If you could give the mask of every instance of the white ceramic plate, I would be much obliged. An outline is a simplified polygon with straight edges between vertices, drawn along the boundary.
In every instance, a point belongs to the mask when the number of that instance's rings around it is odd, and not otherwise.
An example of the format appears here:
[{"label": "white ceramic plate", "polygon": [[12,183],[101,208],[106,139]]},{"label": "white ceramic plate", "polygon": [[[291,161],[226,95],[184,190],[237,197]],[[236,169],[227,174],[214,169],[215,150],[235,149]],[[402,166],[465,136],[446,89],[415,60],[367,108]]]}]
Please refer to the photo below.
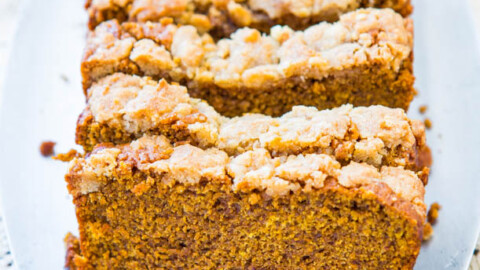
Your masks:
[{"label": "white ceramic plate", "polygon": [[[41,157],[38,150],[40,143],[44,140],[58,141],[57,150],[65,151],[74,146],[75,121],[83,107],[84,99],[81,87],[79,70],[86,29],[86,14],[83,10],[82,1],[51,0],[47,1],[29,1],[26,6],[13,49],[3,92],[0,114],[0,162],[1,194],[11,245],[19,269],[62,269],[65,253],[62,239],[67,231],[77,232],[77,227],[71,198],[67,193],[63,177],[67,165]],[[467,269],[479,230],[480,206],[480,132],[480,62],[475,41],[472,18],[466,0],[419,0],[415,3],[415,70],[419,95],[411,106],[410,115],[416,118],[426,117],[417,114],[418,105],[428,104],[427,116],[433,120],[433,128],[428,134],[428,141],[434,153],[434,163],[426,197],[428,203],[438,201],[443,205],[433,239],[423,247],[415,269]]]}]

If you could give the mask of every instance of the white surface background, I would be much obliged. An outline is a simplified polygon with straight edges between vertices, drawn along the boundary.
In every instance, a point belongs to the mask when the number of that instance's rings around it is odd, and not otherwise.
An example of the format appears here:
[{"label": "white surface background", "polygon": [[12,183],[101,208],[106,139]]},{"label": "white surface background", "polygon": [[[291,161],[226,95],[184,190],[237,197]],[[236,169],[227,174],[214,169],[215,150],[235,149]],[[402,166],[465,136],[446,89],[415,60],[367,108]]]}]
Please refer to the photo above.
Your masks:
[{"label": "white surface background", "polygon": [[[2,85],[8,56],[12,44],[11,42],[16,26],[16,22],[19,14],[20,7],[22,0],[0,0],[0,86]],[[80,89],[79,85],[71,87],[71,84],[79,84],[79,77],[78,73],[79,67],[79,57],[76,62],[72,62],[70,67],[58,67],[53,70],[47,71],[44,75],[50,76],[50,78],[56,77],[56,81],[50,83],[57,86],[60,84],[65,84],[64,88],[77,90]],[[11,257],[7,253],[8,248],[5,241],[4,233],[0,218],[0,259],[0,269],[4,269],[11,261]],[[72,125],[67,127],[54,127],[52,122],[51,127],[47,126],[42,134],[45,140],[51,139],[55,140],[58,136],[58,132],[63,133],[67,132],[72,133],[74,126],[74,121]],[[70,18],[65,14],[46,14],[46,16],[52,15],[66,17],[65,22],[75,23],[79,22],[79,25],[70,25],[65,27],[86,27],[80,24],[84,18]],[[471,0],[473,9],[478,15],[475,17],[480,18],[480,4],[480,0]],[[470,269],[475,270],[480,269],[480,255],[472,261]],[[65,74],[75,74],[76,72],[78,77],[68,78],[70,81],[65,81],[58,77]],[[82,38],[75,34],[75,36],[66,36],[71,41],[82,41]],[[69,147],[68,142],[60,143],[59,147],[65,150]],[[54,30],[63,30],[62,26],[52,26],[52,34],[55,34]],[[55,120],[55,115],[51,115],[47,112],[43,112],[45,116]],[[59,209],[69,212],[71,205],[67,205]],[[480,37],[480,19],[477,21],[478,28],[477,29],[478,37]],[[65,232],[60,232],[53,237],[60,236],[59,241]],[[49,163],[49,161],[45,161],[45,166],[58,166]],[[64,44],[59,44],[59,46],[68,46],[69,42],[67,39]],[[78,7],[80,9],[82,0],[73,0],[79,2]],[[51,55],[52,58],[62,57],[62,55]],[[50,254],[50,256],[63,256],[63,254]],[[54,180],[62,181],[61,176],[55,175],[59,178]],[[64,57],[75,59],[76,56],[66,56]],[[69,198],[65,196],[65,202],[69,203]],[[32,43],[32,46],[40,46],[42,45]],[[439,123],[434,119],[434,126]],[[417,60],[423,56],[416,55]],[[65,105],[74,104],[67,101]],[[50,188],[47,182],[45,189]],[[415,110],[417,107],[412,106],[412,110]],[[0,103],[2,97],[0,91]],[[66,192],[61,193],[64,197]],[[72,0],[68,0],[64,2],[71,2]],[[432,111],[436,108],[430,108]],[[438,222],[447,222],[441,220]],[[30,248],[39,248],[33,246]],[[69,223],[75,222],[71,220]],[[40,232],[42,228],[38,228]],[[420,37],[416,36],[417,40]],[[62,73],[64,69],[66,72]],[[72,135],[62,137],[69,137]]]},{"label": "white surface background", "polygon": [[[20,3],[24,0],[0,0],[0,103],[1,105],[2,87],[4,79],[6,66],[8,61],[8,56],[15,31],[19,14]],[[1,204],[0,207],[0,270],[14,269],[13,261],[13,257],[10,251],[1,211]]]}]

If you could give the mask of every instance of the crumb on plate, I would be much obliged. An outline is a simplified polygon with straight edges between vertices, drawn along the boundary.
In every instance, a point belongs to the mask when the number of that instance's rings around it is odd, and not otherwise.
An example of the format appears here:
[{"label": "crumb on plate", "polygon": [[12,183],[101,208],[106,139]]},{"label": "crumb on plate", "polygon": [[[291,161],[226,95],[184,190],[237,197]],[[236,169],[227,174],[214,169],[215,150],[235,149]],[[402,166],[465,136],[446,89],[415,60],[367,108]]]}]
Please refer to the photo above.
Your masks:
[{"label": "crumb on plate", "polygon": [[424,121],[425,126],[427,129],[431,129],[432,127],[432,121],[428,118],[427,117]]},{"label": "crumb on plate", "polygon": [[428,108],[428,106],[427,105],[423,105],[419,107],[419,112],[422,114],[426,113],[426,112]]},{"label": "crumb on plate", "polygon": [[41,143],[40,148],[40,152],[42,156],[47,157],[52,156],[54,153],[54,148],[56,143],[52,141],[45,141]]},{"label": "crumb on plate", "polygon": [[428,222],[432,224],[435,224],[438,218],[439,212],[440,208],[441,210],[441,206],[439,203],[435,202],[430,206],[430,209],[428,210],[427,217]]},{"label": "crumb on plate", "polygon": [[53,157],[53,159],[58,160],[64,162],[68,162],[74,159],[75,158],[83,156],[77,150],[73,149],[72,149],[65,153],[60,153]]},{"label": "crumb on plate", "polygon": [[431,223],[427,222],[424,226],[423,237],[423,241],[427,241],[431,239],[433,236],[434,231],[432,226]]}]

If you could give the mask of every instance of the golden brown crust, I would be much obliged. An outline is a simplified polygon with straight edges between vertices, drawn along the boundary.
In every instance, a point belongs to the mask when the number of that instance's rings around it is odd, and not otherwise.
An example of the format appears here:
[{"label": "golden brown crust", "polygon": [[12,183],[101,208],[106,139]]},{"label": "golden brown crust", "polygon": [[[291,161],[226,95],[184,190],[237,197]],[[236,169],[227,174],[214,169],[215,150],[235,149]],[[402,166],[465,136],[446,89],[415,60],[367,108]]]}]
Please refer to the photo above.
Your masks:
[{"label": "golden brown crust", "polygon": [[[390,10],[364,9],[343,15],[337,23],[332,24],[324,23],[312,26],[302,32],[295,32],[287,27],[275,26],[270,35],[262,36],[258,31],[246,28],[236,31],[230,38],[214,42],[209,35],[201,35],[191,26],[177,26],[166,23],[127,23],[120,26],[115,20],[104,23],[91,32],[82,64],[82,70],[85,91],[94,82],[107,75],[116,72],[151,76],[156,79],[164,78],[186,85],[193,97],[205,99],[218,111],[227,116],[240,115],[246,112],[258,112],[273,115],[279,115],[288,111],[295,105],[311,105],[321,109],[337,107],[348,102],[360,107],[377,104],[406,109],[414,96],[412,68],[412,25],[410,19],[404,19]],[[276,95],[277,99],[271,99],[270,95]]]},{"label": "golden brown crust", "polygon": [[238,1],[222,0],[177,0],[173,1],[155,0],[87,0],[85,7],[89,15],[89,27],[93,29],[102,22],[112,19],[116,19],[120,21],[132,21],[137,22],[158,21],[166,17],[173,18],[177,23],[193,25],[202,31],[209,31],[214,37],[219,38],[227,36],[237,29],[246,26],[258,29],[267,32],[273,25],[287,25],[296,30],[300,30],[322,21],[337,21],[340,15],[363,7],[390,8],[404,16],[408,16],[413,11],[409,0],[393,0],[389,1],[379,0],[372,1],[366,0],[311,1],[261,0]]},{"label": "golden brown crust", "polygon": [[[362,265],[363,269],[412,269],[420,248],[425,214],[422,183],[414,173],[401,168],[385,167],[380,170],[368,165],[355,163],[342,167],[332,156],[315,154],[291,156],[287,158],[271,158],[267,152],[259,150],[247,152],[239,156],[226,158],[227,154],[216,149],[202,150],[189,145],[171,146],[164,137],[145,137],[131,144],[120,146],[99,146],[88,157],[73,160],[66,178],[69,190],[74,197],[80,229],[82,255],[75,260],[82,264],[81,269],[109,269],[121,266],[128,269],[160,267],[193,269],[226,267],[230,268],[267,268],[299,266],[321,268],[329,267],[338,268]],[[298,185],[298,189],[291,189],[292,185]],[[356,254],[354,259],[346,254]],[[311,162],[301,162],[307,158]]]}]

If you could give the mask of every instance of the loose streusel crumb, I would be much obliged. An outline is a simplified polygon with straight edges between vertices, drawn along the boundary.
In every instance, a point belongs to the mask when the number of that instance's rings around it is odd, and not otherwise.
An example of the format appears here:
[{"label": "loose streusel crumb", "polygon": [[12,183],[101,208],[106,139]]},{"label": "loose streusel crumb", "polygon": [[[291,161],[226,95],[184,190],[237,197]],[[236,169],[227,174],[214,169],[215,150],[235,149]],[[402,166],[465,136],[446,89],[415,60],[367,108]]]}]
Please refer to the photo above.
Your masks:
[{"label": "loose streusel crumb", "polygon": [[428,118],[427,117],[424,121],[425,126],[427,129],[431,129],[432,127],[432,121]]},{"label": "loose streusel crumb", "polygon": [[424,234],[423,241],[427,241],[431,239],[432,238],[434,233],[433,226],[437,221],[439,213],[440,208],[441,210],[441,206],[439,203],[435,202],[431,204],[430,208],[427,213],[427,221],[424,226]]},{"label": "loose streusel crumb", "polygon": [[54,148],[56,144],[55,142],[51,141],[45,141],[41,143],[40,147],[40,151],[41,155],[45,157],[49,157],[53,155],[54,155]]},{"label": "loose streusel crumb", "polygon": [[419,107],[419,111],[421,114],[425,114],[428,108],[428,106],[427,105],[423,105]]},{"label": "loose streusel crumb", "polygon": [[434,235],[434,231],[432,226],[433,225],[428,222],[426,223],[425,223],[423,231],[423,241],[429,241],[433,236]]},{"label": "loose streusel crumb", "polygon": [[75,158],[79,158],[83,155],[73,148],[66,153],[60,153],[54,156],[53,159],[64,162],[69,162]]},{"label": "loose streusel crumb", "polygon": [[439,215],[439,210],[441,209],[441,205],[439,203],[435,202],[434,204],[433,202],[428,211],[427,216],[428,222],[432,224],[432,225],[435,224]]}]

